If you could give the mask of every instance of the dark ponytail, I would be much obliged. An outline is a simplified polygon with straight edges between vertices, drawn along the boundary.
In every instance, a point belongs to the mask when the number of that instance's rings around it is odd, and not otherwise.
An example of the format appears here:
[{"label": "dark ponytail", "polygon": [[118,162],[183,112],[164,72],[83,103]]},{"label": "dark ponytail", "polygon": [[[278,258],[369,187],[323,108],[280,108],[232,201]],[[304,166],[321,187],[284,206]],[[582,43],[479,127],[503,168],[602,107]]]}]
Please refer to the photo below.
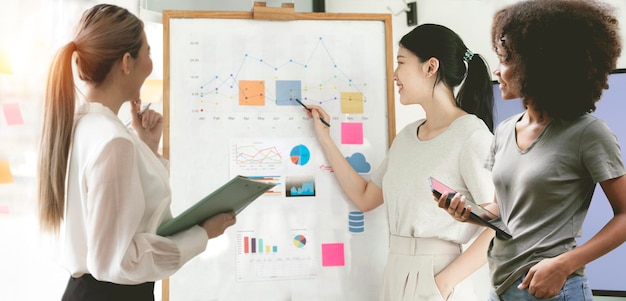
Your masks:
[{"label": "dark ponytail", "polygon": [[400,43],[403,47],[412,52],[423,62],[433,57],[439,59],[439,69],[435,83],[443,82],[448,88],[453,89],[461,85],[456,98],[456,104],[465,111],[478,117],[483,120],[492,133],[494,120],[493,113],[493,88],[488,66],[481,56],[470,51],[458,35],[447,27],[435,24],[422,24],[403,36]]},{"label": "dark ponytail", "polygon": [[467,112],[475,115],[482,119],[493,134],[494,123],[493,110],[494,103],[493,86],[488,67],[483,57],[478,54],[474,54],[467,62],[468,66],[465,80],[458,92],[456,99],[457,105]]}]

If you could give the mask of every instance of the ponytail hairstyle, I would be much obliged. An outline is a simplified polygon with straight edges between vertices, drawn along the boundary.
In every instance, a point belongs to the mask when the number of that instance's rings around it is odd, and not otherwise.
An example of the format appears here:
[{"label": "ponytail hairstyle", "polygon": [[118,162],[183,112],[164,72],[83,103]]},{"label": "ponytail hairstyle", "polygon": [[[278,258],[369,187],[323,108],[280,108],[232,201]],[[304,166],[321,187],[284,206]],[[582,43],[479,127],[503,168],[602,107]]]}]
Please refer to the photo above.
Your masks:
[{"label": "ponytail hairstyle", "polygon": [[44,112],[39,154],[38,181],[39,222],[42,230],[57,233],[64,215],[66,191],[65,186],[70,148],[72,139],[76,101],[76,94],[72,62],[74,58],[79,78],[91,85],[98,85],[105,81],[113,66],[126,52],[136,58],[142,45],[143,25],[142,21],[125,9],[113,5],[101,4],[93,7],[84,12],[80,21],[77,33],[73,40],[60,49],[53,60],[49,70],[44,105]]},{"label": "ponytail hairstyle", "polygon": [[422,24],[403,36],[400,41],[400,45],[415,54],[422,63],[433,57],[439,60],[439,67],[435,84],[441,82],[452,90],[461,85],[456,97],[456,105],[468,113],[473,114],[482,119],[492,133],[494,124],[493,109],[493,86],[487,64],[483,57],[470,51],[458,35],[447,27],[435,24]]}]

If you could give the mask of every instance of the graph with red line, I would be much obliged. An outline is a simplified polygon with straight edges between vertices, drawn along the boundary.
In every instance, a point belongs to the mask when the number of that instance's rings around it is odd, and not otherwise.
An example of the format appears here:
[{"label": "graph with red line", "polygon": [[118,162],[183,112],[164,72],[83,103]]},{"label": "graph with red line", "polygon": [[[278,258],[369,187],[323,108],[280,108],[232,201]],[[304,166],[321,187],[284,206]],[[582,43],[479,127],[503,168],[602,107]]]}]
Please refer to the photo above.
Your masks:
[{"label": "graph with red line", "polygon": [[246,144],[242,145],[235,145],[235,164],[278,164],[282,163],[283,158],[278,149],[274,146],[265,147],[253,144]]}]

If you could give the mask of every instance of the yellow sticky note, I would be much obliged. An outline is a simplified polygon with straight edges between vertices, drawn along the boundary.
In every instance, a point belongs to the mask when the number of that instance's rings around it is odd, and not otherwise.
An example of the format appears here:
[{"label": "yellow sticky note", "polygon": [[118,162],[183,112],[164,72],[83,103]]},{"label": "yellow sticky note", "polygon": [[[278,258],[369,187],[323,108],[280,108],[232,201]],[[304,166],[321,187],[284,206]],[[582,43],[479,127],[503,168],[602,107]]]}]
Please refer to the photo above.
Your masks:
[{"label": "yellow sticky note", "polygon": [[9,161],[4,161],[0,160],[0,184],[7,183],[13,183],[14,181],[10,168]]},{"label": "yellow sticky note", "polygon": [[359,92],[341,92],[341,112],[344,114],[364,114],[364,106],[363,93]]},{"label": "yellow sticky note", "polygon": [[1,49],[0,50],[0,74],[6,74],[10,75],[12,74],[12,70],[10,62],[10,59],[7,53]]}]

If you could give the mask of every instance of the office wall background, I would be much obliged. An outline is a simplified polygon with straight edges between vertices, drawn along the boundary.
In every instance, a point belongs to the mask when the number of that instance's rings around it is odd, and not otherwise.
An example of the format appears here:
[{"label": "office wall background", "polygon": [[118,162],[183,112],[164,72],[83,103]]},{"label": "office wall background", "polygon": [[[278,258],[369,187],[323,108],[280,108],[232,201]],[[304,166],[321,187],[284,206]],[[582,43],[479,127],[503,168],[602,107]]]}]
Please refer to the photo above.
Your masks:
[{"label": "office wall background", "polygon": [[[49,247],[48,238],[39,235],[34,212],[35,208],[34,191],[35,163],[41,113],[41,99],[44,90],[45,76],[49,62],[56,49],[71,38],[73,28],[83,10],[97,3],[113,3],[124,7],[137,14],[141,14],[141,8],[158,0],[112,0],[108,1],[82,0],[11,0],[0,3],[0,49],[13,55],[11,59],[13,70],[12,75],[0,74],[0,105],[18,102],[24,122],[19,125],[8,125],[5,115],[0,114],[0,161],[9,161],[14,182],[0,184],[0,236],[3,240],[0,247],[0,300],[58,300],[67,280],[67,274],[53,262],[54,249]],[[458,32],[472,50],[485,56],[491,67],[495,67],[496,59],[490,48],[489,34],[492,13],[499,7],[517,1],[511,0],[417,0],[418,23],[434,22],[448,26]],[[365,13],[392,13],[394,44],[413,27],[406,24],[405,5],[404,0],[325,0],[326,12]],[[424,116],[420,106],[401,106],[396,95],[396,128],[398,132],[408,123]],[[151,78],[159,79],[162,66],[158,66],[158,58],[162,56],[159,47],[159,26],[150,23],[150,41],[155,61],[155,70]],[[604,0],[616,7],[622,26],[622,40],[626,40],[626,0]],[[191,4],[205,3],[248,2],[251,8],[253,1],[195,0]],[[486,279],[486,271],[482,270],[474,277],[479,283]],[[626,68],[626,56],[624,53],[618,63],[618,68]],[[596,297],[596,300],[626,300],[622,298]],[[37,289],[31,289],[29,283],[38,283]],[[156,102],[153,107],[161,110],[161,104]],[[296,10],[299,10],[300,1],[295,1]],[[266,1],[272,6],[278,1]],[[203,9],[194,6],[188,9]],[[122,109],[121,118],[126,118]],[[178,0],[166,0],[173,3]],[[23,279],[30,279],[27,284]]]},{"label": "office wall background", "polygon": [[[490,32],[493,13],[498,9],[509,4],[517,2],[520,0],[417,0],[417,16],[418,24],[429,23],[437,23],[447,26],[459,34],[466,44],[471,50],[484,56],[492,70],[497,64],[498,60],[491,48]],[[397,52],[397,43],[403,35],[411,30],[414,26],[407,26],[404,0],[326,0],[326,11],[331,12],[353,12],[390,13],[394,14],[393,21],[393,32],[396,50]],[[423,112],[419,106],[403,106],[399,103],[399,99],[396,94],[396,127],[399,132],[407,124],[423,116]],[[621,23],[621,33],[622,41],[626,41],[626,0],[605,0],[604,2],[615,7],[618,18]],[[626,68],[626,47],[623,47],[623,52],[618,62],[617,68]],[[413,0],[406,0],[407,3]]]}]

